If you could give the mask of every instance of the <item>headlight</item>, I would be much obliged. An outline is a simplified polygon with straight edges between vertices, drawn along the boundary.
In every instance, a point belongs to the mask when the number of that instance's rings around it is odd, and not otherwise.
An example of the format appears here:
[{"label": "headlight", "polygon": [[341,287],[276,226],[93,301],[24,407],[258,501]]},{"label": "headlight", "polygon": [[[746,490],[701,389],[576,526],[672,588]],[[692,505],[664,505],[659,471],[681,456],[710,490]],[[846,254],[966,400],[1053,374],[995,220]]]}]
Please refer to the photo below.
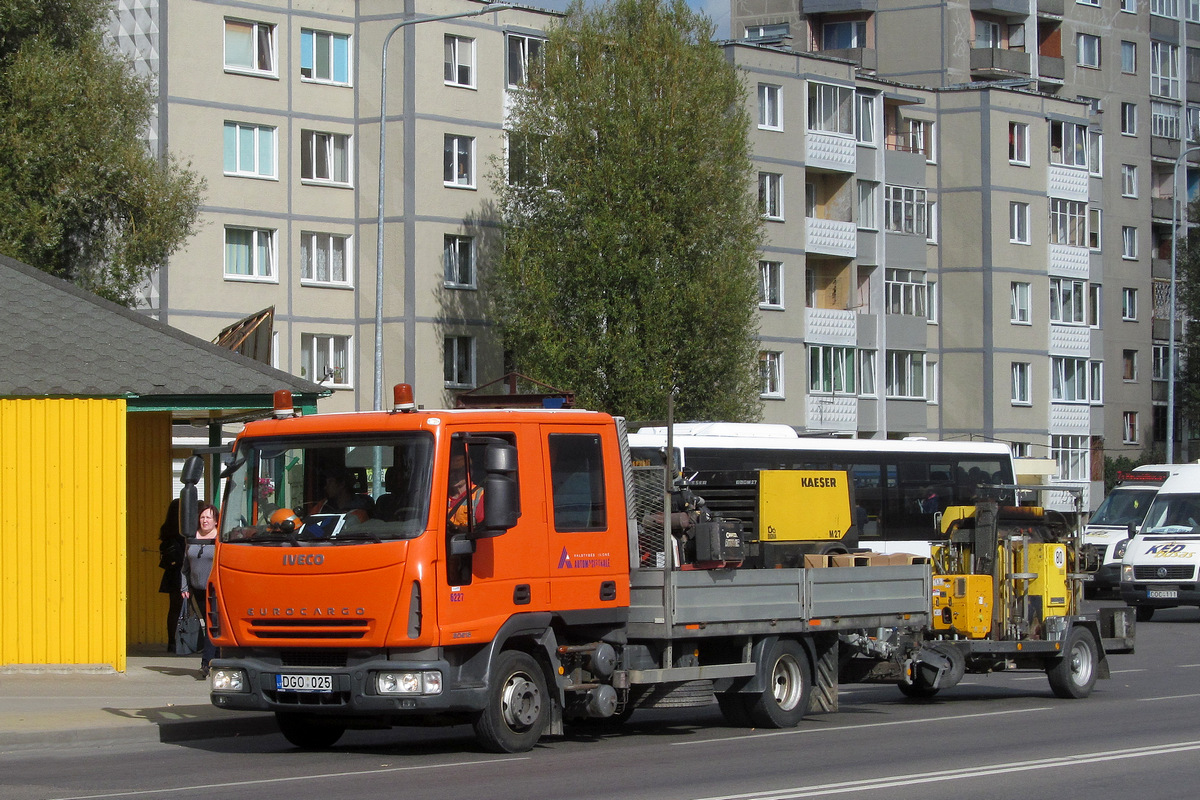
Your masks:
[{"label": "headlight", "polygon": [[248,687],[245,671],[238,669],[217,668],[211,672],[211,685],[213,691],[222,692],[248,692]]},{"label": "headlight", "polygon": [[1134,578],[1133,569],[1133,565],[1123,563],[1121,573],[1121,582],[1132,582]]},{"label": "headlight", "polygon": [[385,671],[376,674],[376,688],[378,693],[382,695],[398,694],[419,695],[439,695],[442,690],[442,677],[439,671]]},{"label": "headlight", "polygon": [[1115,560],[1123,558],[1129,543],[1130,539],[1123,539],[1114,546],[1112,554],[1112,559]]}]

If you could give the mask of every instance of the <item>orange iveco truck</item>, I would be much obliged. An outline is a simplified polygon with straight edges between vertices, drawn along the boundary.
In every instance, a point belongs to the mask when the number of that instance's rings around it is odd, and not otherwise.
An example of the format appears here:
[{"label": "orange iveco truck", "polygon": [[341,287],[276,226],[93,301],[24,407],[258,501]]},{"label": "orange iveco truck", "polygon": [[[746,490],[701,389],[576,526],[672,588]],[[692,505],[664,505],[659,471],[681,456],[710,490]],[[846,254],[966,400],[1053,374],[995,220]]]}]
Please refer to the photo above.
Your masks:
[{"label": "orange iveco truck", "polygon": [[[947,668],[946,659],[923,643],[931,622],[932,577],[927,563],[817,569],[802,556],[782,559],[754,526],[713,516],[699,499],[672,485],[666,469],[632,464],[621,418],[575,409],[423,410],[413,404],[411,386],[399,385],[391,411],[296,416],[288,392],[277,393],[275,417],[246,424],[227,463],[217,553],[208,588],[208,628],[221,656],[211,662],[211,701],[220,708],[273,711],[287,740],[305,749],[331,746],[346,729],[469,721],[484,749],[520,753],[577,720],[626,718],[635,708],[697,706],[717,701],[727,721],[744,726],[791,727],[809,710],[836,710],[840,632],[880,649],[887,630],[887,656],[900,682],[918,680],[921,664],[932,665],[925,687]],[[792,520],[811,520],[814,540],[848,531],[853,502],[845,472],[823,471],[795,484],[795,492],[838,492],[827,501],[798,494]],[[194,520],[198,457],[183,466],[182,517]]]}]

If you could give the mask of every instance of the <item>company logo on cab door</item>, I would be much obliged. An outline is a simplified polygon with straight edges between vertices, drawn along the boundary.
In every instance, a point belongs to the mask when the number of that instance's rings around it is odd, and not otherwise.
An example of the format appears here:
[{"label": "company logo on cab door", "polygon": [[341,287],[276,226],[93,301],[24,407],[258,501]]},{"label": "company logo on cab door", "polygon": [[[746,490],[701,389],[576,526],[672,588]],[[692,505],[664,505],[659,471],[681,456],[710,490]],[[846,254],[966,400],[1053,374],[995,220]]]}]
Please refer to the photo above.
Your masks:
[{"label": "company logo on cab door", "polygon": [[337,608],[327,607],[277,607],[273,608],[247,608],[247,617],[306,617],[327,618],[365,616],[365,608],[360,607],[352,609],[348,607]]},{"label": "company logo on cab door", "polygon": [[572,556],[564,545],[558,564],[558,569],[573,569],[604,568],[611,567],[611,556],[607,554],[577,554]]}]

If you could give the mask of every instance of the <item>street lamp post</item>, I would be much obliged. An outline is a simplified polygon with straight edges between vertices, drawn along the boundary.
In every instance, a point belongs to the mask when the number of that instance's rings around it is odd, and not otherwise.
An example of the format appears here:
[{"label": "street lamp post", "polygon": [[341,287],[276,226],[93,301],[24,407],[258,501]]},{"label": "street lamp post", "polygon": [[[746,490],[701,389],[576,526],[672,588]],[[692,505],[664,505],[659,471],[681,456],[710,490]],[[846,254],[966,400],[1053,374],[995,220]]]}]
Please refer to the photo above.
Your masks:
[{"label": "street lamp post", "polygon": [[381,410],[383,401],[383,308],[384,240],[385,171],[386,137],[385,133],[387,90],[387,68],[388,48],[393,35],[402,28],[416,24],[470,17],[511,9],[511,5],[497,3],[486,5],[473,11],[409,19],[399,22],[387,34],[382,48],[379,135],[376,284],[374,378],[373,410]]},{"label": "street lamp post", "polygon": [[[1200,151],[1200,145],[1185,148],[1174,161],[1173,169],[1172,214],[1172,234],[1171,267],[1169,298],[1169,308],[1168,379],[1166,463],[1174,464],[1175,395],[1176,331],[1177,266],[1179,203],[1179,167],[1190,153]],[[1183,207],[1183,219],[1186,236],[1187,220],[1187,202],[1186,197]]]}]

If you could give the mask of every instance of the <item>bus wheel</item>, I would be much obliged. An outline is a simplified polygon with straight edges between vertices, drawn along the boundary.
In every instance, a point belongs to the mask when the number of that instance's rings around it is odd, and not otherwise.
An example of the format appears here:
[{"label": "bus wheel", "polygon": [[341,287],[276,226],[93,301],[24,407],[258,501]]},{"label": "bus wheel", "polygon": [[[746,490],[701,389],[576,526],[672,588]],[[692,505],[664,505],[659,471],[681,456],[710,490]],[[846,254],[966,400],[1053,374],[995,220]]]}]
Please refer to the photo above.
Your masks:
[{"label": "bus wheel", "polygon": [[1091,692],[1097,677],[1099,659],[1097,643],[1091,632],[1084,627],[1076,626],[1069,633],[1063,648],[1063,655],[1059,658],[1049,661],[1046,670],[1051,688],[1057,697],[1069,699],[1079,699],[1087,697]]},{"label": "bus wheel", "polygon": [[798,724],[807,711],[811,684],[811,669],[808,657],[799,643],[793,640],[781,639],[772,647],[768,660],[766,673],[767,685],[760,695],[748,698],[747,711],[750,721],[758,727],[771,728],[790,728]]},{"label": "bus wheel", "polygon": [[489,687],[486,707],[479,713],[474,722],[476,737],[482,747],[490,752],[505,753],[527,752],[533,748],[543,732],[547,717],[549,698],[544,673],[537,661],[531,656],[521,651],[509,650],[501,653],[492,666],[491,674],[494,679]]},{"label": "bus wheel", "polygon": [[313,715],[293,712],[276,712],[276,719],[280,731],[288,742],[298,748],[306,750],[322,750],[333,746],[343,735],[345,727],[332,721],[327,721]]}]

